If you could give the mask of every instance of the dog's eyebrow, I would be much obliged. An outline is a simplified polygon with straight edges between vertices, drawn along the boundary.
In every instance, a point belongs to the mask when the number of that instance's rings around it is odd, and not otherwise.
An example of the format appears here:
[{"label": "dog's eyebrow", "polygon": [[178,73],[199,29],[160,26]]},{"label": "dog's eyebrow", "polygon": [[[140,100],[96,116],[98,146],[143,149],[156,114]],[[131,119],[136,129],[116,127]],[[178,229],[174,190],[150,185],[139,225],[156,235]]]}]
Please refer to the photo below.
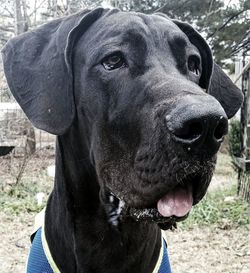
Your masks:
[{"label": "dog's eyebrow", "polygon": [[[136,56],[140,55],[140,60],[144,59],[147,51],[147,47],[146,38],[143,34],[137,32],[132,29],[130,29],[123,33],[119,32],[113,32],[110,36],[105,42],[105,40],[98,43],[98,46],[93,47],[89,52],[89,56],[90,56],[92,60],[96,60],[100,61],[100,59],[116,51],[124,51],[122,50],[137,52]],[[130,56],[132,56],[131,53]]]},{"label": "dog's eyebrow", "polygon": [[174,46],[180,48],[185,48],[188,44],[188,43],[184,36],[179,34],[175,33],[177,34],[172,34],[170,38],[168,38],[168,42],[170,46]]},{"label": "dog's eyebrow", "polygon": [[147,48],[146,37],[145,38],[146,34],[145,31],[141,30],[143,31],[140,33],[139,32],[132,29],[129,29],[124,33],[122,37],[124,42],[129,44],[133,46],[133,45],[140,49],[142,52],[146,52]]},{"label": "dog's eyebrow", "polygon": [[110,41],[105,42],[107,43],[102,43],[98,46],[100,47],[93,47],[93,49],[89,51],[89,55],[91,58],[92,59],[100,61],[100,59],[105,57],[110,54],[114,52],[119,51],[123,48],[120,40],[114,40]]},{"label": "dog's eyebrow", "polygon": [[173,35],[173,38],[169,40],[171,41],[169,42],[172,42],[180,47],[185,48],[187,46],[187,42],[185,38],[183,36],[179,35]]},{"label": "dog's eyebrow", "polygon": [[179,68],[182,68],[183,65],[186,61],[187,48],[189,43],[188,42],[184,37],[178,34],[173,34],[171,38],[168,41],[170,48]]}]

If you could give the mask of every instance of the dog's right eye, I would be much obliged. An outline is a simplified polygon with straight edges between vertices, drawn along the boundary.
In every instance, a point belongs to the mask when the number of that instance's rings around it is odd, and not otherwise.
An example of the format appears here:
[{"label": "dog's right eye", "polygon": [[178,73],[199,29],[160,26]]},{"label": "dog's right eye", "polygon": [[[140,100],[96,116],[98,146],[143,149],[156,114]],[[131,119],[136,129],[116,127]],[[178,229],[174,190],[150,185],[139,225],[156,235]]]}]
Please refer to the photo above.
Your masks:
[{"label": "dog's right eye", "polygon": [[124,67],[126,66],[126,62],[122,54],[118,53],[113,53],[115,54],[109,55],[110,56],[104,58],[102,62],[103,67],[107,70],[113,70],[119,68]]},{"label": "dog's right eye", "polygon": [[194,56],[190,56],[188,60],[188,69],[197,76],[200,76],[200,60],[197,56],[193,55]]}]

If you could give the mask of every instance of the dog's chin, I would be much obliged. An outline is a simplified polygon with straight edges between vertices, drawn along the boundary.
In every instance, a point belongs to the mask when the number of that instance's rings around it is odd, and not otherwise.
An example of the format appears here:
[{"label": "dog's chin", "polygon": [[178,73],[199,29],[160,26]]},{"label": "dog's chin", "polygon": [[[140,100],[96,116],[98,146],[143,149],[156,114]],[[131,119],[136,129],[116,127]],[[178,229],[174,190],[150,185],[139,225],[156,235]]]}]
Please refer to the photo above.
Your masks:
[{"label": "dog's chin", "polygon": [[148,221],[157,223],[162,229],[168,229],[174,226],[176,222],[185,220],[188,216],[192,208],[194,199],[193,198],[193,191],[190,182],[187,186],[179,185],[174,188],[170,190],[164,195],[150,208],[134,208],[130,207],[127,211],[127,215],[128,215],[137,221]]},{"label": "dog's chin", "polygon": [[185,220],[188,216],[193,206],[201,200],[205,194],[208,186],[212,176],[195,175],[197,176],[192,176],[192,180],[186,177],[186,181],[183,181],[171,189],[168,190],[156,201],[152,205],[144,207],[138,207],[128,206],[126,210],[126,216],[131,217],[136,221],[145,221],[157,223],[161,229],[168,229],[173,227],[178,222]]},{"label": "dog's chin", "polygon": [[212,169],[206,173],[201,171],[194,173],[186,174],[181,180],[175,181],[169,181],[169,185],[174,185],[167,188],[165,187],[166,183],[162,183],[163,187],[152,190],[146,201],[144,196],[143,201],[140,202],[140,198],[131,198],[131,196],[118,196],[111,190],[106,188],[106,210],[109,216],[109,220],[113,225],[118,226],[121,221],[128,218],[132,219],[138,222],[151,222],[158,224],[163,229],[168,229],[174,226],[176,222],[184,221],[188,216],[193,206],[201,200],[205,194],[212,176]]}]

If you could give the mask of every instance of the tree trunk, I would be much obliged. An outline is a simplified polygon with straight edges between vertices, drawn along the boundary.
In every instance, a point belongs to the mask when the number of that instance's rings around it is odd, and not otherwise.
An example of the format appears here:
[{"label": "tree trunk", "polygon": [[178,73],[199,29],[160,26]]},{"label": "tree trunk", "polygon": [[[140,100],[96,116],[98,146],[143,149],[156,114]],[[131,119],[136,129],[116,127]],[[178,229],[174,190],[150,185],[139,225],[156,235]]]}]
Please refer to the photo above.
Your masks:
[{"label": "tree trunk", "polygon": [[21,0],[15,0],[15,35],[17,35],[23,32],[22,29],[22,23],[23,19],[21,9]]},{"label": "tree trunk", "polygon": [[27,13],[26,0],[15,0],[15,35],[18,35],[22,33],[27,31],[28,29],[28,18]]},{"label": "tree trunk", "polygon": [[58,14],[58,10],[56,9],[58,9],[57,4],[57,0],[52,0],[52,4],[53,18],[57,18]]},{"label": "tree trunk", "polygon": [[28,31],[29,25],[29,18],[27,12],[27,7],[26,0],[22,0],[23,16],[23,32],[24,32]]}]

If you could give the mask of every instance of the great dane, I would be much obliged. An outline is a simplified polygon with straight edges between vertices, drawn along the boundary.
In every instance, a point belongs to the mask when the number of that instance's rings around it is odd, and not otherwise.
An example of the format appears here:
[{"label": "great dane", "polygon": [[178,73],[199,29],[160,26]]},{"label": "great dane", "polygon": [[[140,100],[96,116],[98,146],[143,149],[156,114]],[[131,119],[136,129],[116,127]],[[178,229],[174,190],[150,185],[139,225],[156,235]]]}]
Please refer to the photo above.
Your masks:
[{"label": "great dane", "polygon": [[193,205],[197,204],[205,194],[214,170],[217,152],[228,129],[228,119],[234,115],[242,103],[242,93],[213,61],[209,47],[202,37],[188,24],[170,19],[162,14],[147,15],[140,13],[98,8],[91,11],[85,11],[49,22],[36,29],[11,39],[3,49],[3,59],[6,77],[11,91],[34,126],[57,136],[55,185],[46,206],[45,219],[45,234],[49,249],[59,272],[72,273],[151,273],[155,268],[161,247],[161,229],[167,229],[187,217]]}]

